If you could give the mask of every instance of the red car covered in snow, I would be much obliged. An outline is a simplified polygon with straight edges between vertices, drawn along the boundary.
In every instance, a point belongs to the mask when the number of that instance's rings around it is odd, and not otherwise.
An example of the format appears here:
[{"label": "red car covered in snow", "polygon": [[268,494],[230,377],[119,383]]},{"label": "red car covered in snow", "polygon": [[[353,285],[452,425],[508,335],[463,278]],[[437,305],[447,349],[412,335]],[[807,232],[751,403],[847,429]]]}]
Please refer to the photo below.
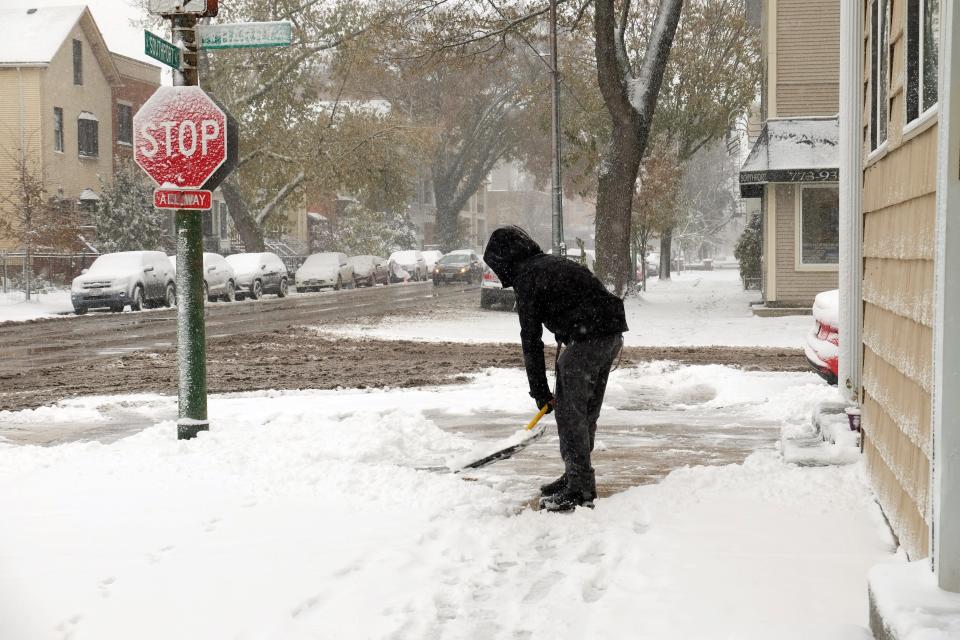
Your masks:
[{"label": "red car covered in snow", "polygon": [[807,360],[816,372],[831,385],[836,385],[838,378],[839,334],[839,290],[833,290],[820,293],[816,296],[812,311],[815,322],[815,326],[808,335],[804,349]]}]

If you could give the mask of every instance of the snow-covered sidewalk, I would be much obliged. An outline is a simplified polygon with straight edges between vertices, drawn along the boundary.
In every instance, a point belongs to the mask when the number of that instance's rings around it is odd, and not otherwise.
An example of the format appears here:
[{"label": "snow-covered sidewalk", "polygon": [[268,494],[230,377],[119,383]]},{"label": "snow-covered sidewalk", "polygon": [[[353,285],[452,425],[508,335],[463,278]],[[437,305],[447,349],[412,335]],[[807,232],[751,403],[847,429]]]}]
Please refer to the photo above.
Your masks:
[{"label": "snow-covered sidewalk", "polygon": [[[528,494],[488,474],[470,483],[454,475],[419,471],[415,467],[462,455],[477,444],[463,435],[440,429],[430,414],[484,415],[494,396],[501,410],[528,414],[530,401],[521,391],[522,372],[493,370],[462,386],[405,390],[261,393],[211,399],[212,430],[193,441],[177,442],[169,419],[108,445],[88,442],[49,447],[0,446],[0,638],[9,639],[350,638],[664,638],[867,638],[865,584],[868,567],[889,557],[892,544],[859,467],[802,468],[784,464],[775,450],[755,452],[743,465],[678,469],[659,484],[637,487],[599,501],[596,510],[557,515],[519,509]],[[615,424],[642,385],[655,385],[677,412],[695,402],[716,410],[739,404],[746,415],[789,422],[804,419],[812,405],[831,391],[808,374],[741,373],[748,381],[719,366],[657,371],[652,364],[646,371],[617,373],[612,380],[609,417]],[[67,401],[46,411],[43,421],[77,410],[94,422],[102,405],[120,403],[149,422],[168,415],[175,399],[144,396]],[[29,422],[37,411],[0,415],[0,421]],[[509,474],[511,461],[489,469]]]},{"label": "snow-covered sidewalk", "polygon": [[[753,317],[749,303],[760,298],[757,291],[744,291],[737,270],[687,271],[674,274],[672,281],[648,280],[648,292],[627,299],[625,307],[630,331],[624,336],[627,346],[748,346],[802,348],[813,322],[809,316],[792,316],[768,318]],[[323,325],[320,330],[338,335],[440,342],[519,342],[519,327],[516,314],[499,310],[484,310],[479,308],[479,293],[475,306],[438,313],[434,309],[415,316],[405,315],[389,316],[364,324]]]}]

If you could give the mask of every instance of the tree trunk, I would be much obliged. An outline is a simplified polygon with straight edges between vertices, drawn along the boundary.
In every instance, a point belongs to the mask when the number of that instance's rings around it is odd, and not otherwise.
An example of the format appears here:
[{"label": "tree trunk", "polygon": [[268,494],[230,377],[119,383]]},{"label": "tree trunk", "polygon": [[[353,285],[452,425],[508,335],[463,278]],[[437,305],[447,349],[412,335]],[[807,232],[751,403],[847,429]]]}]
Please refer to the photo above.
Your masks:
[{"label": "tree trunk", "polygon": [[454,210],[454,205],[437,200],[437,204],[435,220],[435,242],[440,245],[440,249],[444,252],[448,252],[458,249],[460,244],[460,235],[459,210]]},{"label": "tree trunk", "polygon": [[233,179],[228,179],[223,184],[221,188],[231,217],[243,243],[245,252],[265,252],[265,247],[262,230],[246,207],[238,187]]},{"label": "tree trunk", "polygon": [[639,126],[627,127],[615,124],[609,144],[602,155],[601,160],[596,211],[596,240],[597,260],[595,265],[597,277],[603,282],[612,284],[617,295],[622,295],[629,280],[629,263],[633,196],[643,148],[646,140]]},{"label": "tree trunk", "polygon": [[660,261],[659,280],[671,280],[671,264],[672,242],[672,229],[661,234],[660,243]]}]

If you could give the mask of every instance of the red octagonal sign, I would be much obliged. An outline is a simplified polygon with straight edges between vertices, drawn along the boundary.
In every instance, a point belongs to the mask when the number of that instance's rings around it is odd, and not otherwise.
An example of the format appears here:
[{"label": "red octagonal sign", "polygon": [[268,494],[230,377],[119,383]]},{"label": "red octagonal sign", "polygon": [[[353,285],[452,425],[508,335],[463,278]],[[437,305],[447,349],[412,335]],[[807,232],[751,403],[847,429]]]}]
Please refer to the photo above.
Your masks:
[{"label": "red octagonal sign", "polygon": [[135,161],[159,186],[192,189],[200,189],[227,159],[227,119],[225,114],[199,86],[163,86],[158,89],[135,115],[133,120]]}]

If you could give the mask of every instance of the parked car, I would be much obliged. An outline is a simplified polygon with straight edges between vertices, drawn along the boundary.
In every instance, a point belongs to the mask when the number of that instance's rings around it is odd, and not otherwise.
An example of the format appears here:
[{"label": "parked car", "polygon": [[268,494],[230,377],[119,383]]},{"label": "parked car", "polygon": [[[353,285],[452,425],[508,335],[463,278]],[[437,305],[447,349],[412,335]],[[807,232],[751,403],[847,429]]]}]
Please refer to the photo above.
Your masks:
[{"label": "parked car", "polygon": [[173,306],[176,302],[176,294],[174,272],[166,255],[159,251],[128,251],[101,255],[79,276],[73,280],[71,291],[72,303],[76,314],[83,314],[93,308],[107,308],[115,312],[122,311],[128,304],[133,311],[160,306]]},{"label": "parked car", "polygon": [[421,252],[425,262],[428,272],[432,272],[437,263],[444,255],[442,251],[436,250],[427,250]]},{"label": "parked car", "polygon": [[808,334],[804,351],[807,359],[814,371],[831,385],[837,385],[839,358],[839,290],[831,290],[817,294],[813,307],[814,327]]},{"label": "parked car", "polygon": [[480,293],[480,306],[486,310],[498,304],[511,309],[515,306],[515,293],[512,288],[504,289],[499,279],[493,271],[488,267],[484,267]]},{"label": "parked car", "polygon": [[474,251],[467,252],[453,252],[442,257],[433,269],[432,277],[435,285],[456,281],[469,283],[480,282],[483,275],[483,268],[481,259]]},{"label": "parked car", "polygon": [[379,283],[386,285],[390,283],[390,272],[388,260],[381,257],[369,255],[352,256],[348,259],[348,263],[352,266],[354,273],[354,280],[358,286],[362,283],[368,286],[373,286]]},{"label": "parked car", "polygon": [[[581,250],[577,247],[568,247],[566,250],[565,256],[572,261],[585,266],[592,272],[594,271],[595,255],[595,251],[590,249],[585,250],[583,258],[581,255]],[[552,249],[546,252],[552,255]]]},{"label": "parked car", "polygon": [[410,279],[418,281],[426,280],[428,272],[424,258],[419,250],[405,250],[395,252],[389,257],[390,261],[394,263],[395,267],[391,269],[391,281],[398,282],[404,280],[400,271],[405,271]]},{"label": "parked car", "polygon": [[[204,300],[212,302],[219,300],[231,302],[236,299],[236,281],[233,268],[222,255],[206,251],[203,255],[203,276]],[[176,274],[176,255],[170,255],[169,258],[174,274]]]},{"label": "parked car", "polygon": [[324,287],[331,287],[335,290],[339,290],[345,286],[353,288],[355,284],[354,268],[349,262],[346,254],[337,252],[325,252],[310,255],[296,272],[296,285],[298,291],[318,291]]},{"label": "parked car", "polygon": [[289,282],[289,275],[283,262],[276,254],[268,252],[261,253],[243,253],[227,256],[226,260],[233,269],[235,276],[235,298],[241,300],[248,296],[254,299],[259,299],[265,294],[275,294],[279,297],[284,297],[288,294]]}]

